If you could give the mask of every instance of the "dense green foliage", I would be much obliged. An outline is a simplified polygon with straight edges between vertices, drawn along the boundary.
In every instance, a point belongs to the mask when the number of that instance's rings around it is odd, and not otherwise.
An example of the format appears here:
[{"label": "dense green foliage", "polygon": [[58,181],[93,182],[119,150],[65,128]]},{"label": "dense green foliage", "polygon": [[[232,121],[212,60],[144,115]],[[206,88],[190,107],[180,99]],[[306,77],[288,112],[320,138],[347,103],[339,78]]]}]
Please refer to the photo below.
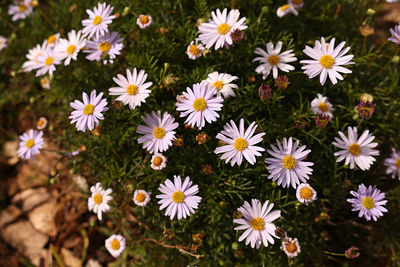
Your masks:
[{"label": "dense green foliage", "polygon": [[[67,161],[72,173],[83,173],[91,184],[98,182],[113,189],[112,210],[105,215],[105,221],[110,220],[111,224],[100,221],[106,234],[119,233],[127,238],[128,249],[117,261],[116,266],[124,262],[137,266],[182,266],[188,264],[202,266],[261,266],[287,265],[288,258],[280,249],[280,240],[271,246],[257,250],[239,243],[240,254],[231,247],[238,239],[232,220],[233,212],[247,200],[254,198],[275,203],[274,209],[282,210],[282,217],[274,223],[285,229],[290,237],[298,237],[302,253],[288,263],[296,266],[349,264],[356,262],[376,265],[387,263],[399,264],[399,232],[396,226],[399,222],[399,181],[390,179],[385,173],[384,159],[390,155],[391,146],[399,148],[400,103],[399,98],[399,67],[391,59],[398,51],[398,45],[387,42],[378,44],[373,37],[363,37],[358,30],[365,20],[374,26],[374,16],[367,15],[367,8],[379,9],[379,4],[373,1],[331,0],[306,1],[298,16],[277,17],[275,11],[284,1],[233,0],[229,1],[184,0],[170,1],[162,0],[136,1],[126,0],[108,1],[121,16],[109,26],[124,37],[124,49],[113,65],[87,61],[82,54],[68,66],[59,65],[53,77],[50,90],[42,89],[34,73],[25,74],[20,71],[28,50],[58,31],[63,36],[72,29],[81,29],[81,19],[86,18],[85,10],[94,6],[97,1],[49,0],[40,2],[33,15],[22,21],[12,22],[5,4],[1,4],[0,33],[10,39],[9,47],[0,52],[0,102],[1,140],[11,137],[11,133],[20,134],[34,126],[36,119],[43,115],[49,119],[50,127],[45,132],[46,137],[55,141],[66,151],[73,151],[85,144],[87,151]],[[308,207],[297,202],[294,188],[284,189],[269,180],[264,160],[266,153],[253,166],[244,161],[241,166],[229,167],[213,151],[218,145],[216,135],[230,119],[237,121],[244,117],[247,125],[255,120],[265,134],[261,147],[267,148],[278,139],[292,136],[312,150],[308,160],[315,163],[313,174],[309,182],[318,192],[318,200]],[[301,50],[321,37],[335,37],[337,42],[346,41],[355,57],[351,73],[335,86],[328,82],[322,87],[317,78],[310,79],[302,72],[300,63],[294,62],[295,70],[287,75],[291,83],[286,90],[273,89],[273,97],[263,103],[258,96],[258,87],[263,83],[261,75],[255,74],[254,51],[256,47],[265,48],[265,42],[283,41],[283,50],[293,49],[298,60],[308,58]],[[213,70],[239,76],[237,95],[226,100],[217,122],[208,125],[202,130],[210,136],[205,144],[198,145],[194,137],[201,131],[184,127],[184,121],[175,110],[176,96],[188,87],[206,78]],[[187,46],[197,35],[196,19],[209,17],[212,10],[225,7],[238,9],[247,19],[248,29],[244,31],[244,39],[230,49],[212,50],[208,56],[191,61],[185,53]],[[150,168],[150,155],[138,143],[137,126],[142,123],[142,116],[154,110],[169,111],[181,125],[176,131],[183,137],[184,145],[171,147],[165,154],[168,158],[168,167],[161,171],[155,171]],[[369,171],[351,170],[342,163],[335,163],[333,140],[339,130],[346,132],[347,126],[356,126],[362,131],[368,129],[376,136],[381,154]],[[170,221],[159,208],[156,200],[159,184],[174,175],[189,176],[198,186],[202,200],[196,213],[187,219]],[[108,88],[115,86],[112,77],[134,67],[145,70],[153,83],[152,92],[146,103],[132,111],[126,105],[116,109],[111,103],[114,97],[108,95]],[[110,107],[101,123],[100,135],[79,132],[68,121],[69,103],[93,89],[104,92]],[[346,202],[350,190],[355,190],[360,183],[376,185],[387,195],[389,212],[376,222],[368,222],[350,210],[350,204]],[[334,117],[325,130],[316,127],[310,104],[318,92],[325,95],[335,107]],[[167,244],[189,247],[193,242],[192,234],[203,233],[202,242],[197,251],[185,250],[204,256],[199,259],[142,239],[151,238]],[[361,119],[354,109],[363,93],[373,94],[376,111],[371,119]],[[134,189],[144,189],[152,193],[152,200],[146,208],[136,207],[131,199]],[[353,260],[327,254],[326,251],[342,253],[352,245],[360,247],[361,257]],[[142,30],[135,24],[138,14],[150,14],[155,21],[148,29]],[[295,127],[296,120],[301,117],[309,122],[304,130]],[[205,175],[201,170],[203,164],[211,164],[213,171],[212,175]],[[166,240],[162,234],[168,228],[175,234],[171,240]],[[273,87],[274,81],[271,74],[264,82]],[[127,219],[136,217],[137,224]],[[77,6],[70,12],[71,5]]]}]

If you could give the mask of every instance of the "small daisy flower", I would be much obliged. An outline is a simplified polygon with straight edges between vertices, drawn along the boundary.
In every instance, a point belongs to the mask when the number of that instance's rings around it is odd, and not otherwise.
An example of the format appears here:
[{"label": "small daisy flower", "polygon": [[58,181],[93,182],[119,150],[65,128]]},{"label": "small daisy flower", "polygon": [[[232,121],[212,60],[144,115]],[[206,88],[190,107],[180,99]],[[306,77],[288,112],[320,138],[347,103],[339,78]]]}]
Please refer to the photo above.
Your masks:
[{"label": "small daisy flower", "polygon": [[390,174],[392,179],[395,179],[396,175],[397,175],[400,181],[400,152],[397,152],[396,149],[392,148],[392,153],[390,158],[386,158],[384,162],[384,164],[387,168],[386,170],[386,174]]},{"label": "small daisy flower", "polygon": [[88,200],[88,207],[89,211],[92,211],[97,214],[99,220],[102,220],[102,213],[110,210],[110,206],[108,204],[109,201],[113,200],[113,197],[109,195],[112,193],[112,189],[110,188],[106,190],[102,187],[100,183],[98,183],[94,186],[91,186],[90,191],[92,192],[91,196]]},{"label": "small daisy flower", "polygon": [[294,14],[292,15],[298,16],[298,12],[294,6],[290,4],[285,4],[277,9],[277,16],[280,17],[280,18],[289,14]]},{"label": "small daisy flower", "polygon": [[44,117],[40,117],[38,121],[37,122],[37,129],[40,130],[44,129],[47,125],[48,122],[46,118]]},{"label": "small daisy flower", "polygon": [[317,39],[314,49],[308,46],[302,51],[307,55],[313,59],[311,60],[301,60],[300,63],[307,64],[301,68],[305,71],[303,72],[308,75],[310,79],[320,75],[320,82],[323,86],[328,76],[332,83],[336,84],[338,80],[342,80],[345,78],[339,73],[351,73],[352,71],[346,68],[342,67],[342,65],[349,65],[355,63],[351,61],[355,55],[344,55],[350,50],[350,46],[342,50],[346,42],[344,41],[339,44],[336,48],[334,47],[335,43],[335,37],[326,45],[325,40],[326,39],[322,38],[320,43]]},{"label": "small daisy flower", "polygon": [[304,4],[304,1],[302,0],[288,0],[288,4],[289,4],[293,6],[298,9],[302,8]]},{"label": "small daisy flower", "polygon": [[126,247],[126,240],[123,236],[114,234],[112,236],[105,240],[105,246],[111,255],[115,258],[119,257],[125,249]]},{"label": "small daisy flower", "polygon": [[297,188],[296,192],[296,196],[299,202],[300,202],[307,205],[313,202],[317,199],[317,192],[307,183],[301,183]]},{"label": "small daisy flower", "polygon": [[297,257],[300,252],[301,252],[301,248],[297,239],[298,238],[293,238],[287,237],[282,241],[281,248],[289,258]]},{"label": "small daisy flower", "polygon": [[142,206],[143,207],[147,205],[150,200],[150,193],[148,193],[144,190],[135,190],[134,193],[133,199],[134,203],[138,206]]},{"label": "small daisy flower", "polygon": [[150,82],[145,83],[147,76],[144,70],[140,70],[139,73],[135,67],[132,72],[128,68],[126,71],[126,77],[120,74],[113,78],[114,82],[118,84],[118,87],[109,88],[109,95],[118,95],[118,98],[116,98],[116,101],[121,101],[125,105],[129,105],[130,109],[133,109],[137,106],[141,106],[142,101],[144,104],[146,99],[151,92],[148,88],[154,83]]},{"label": "small daisy flower", "polygon": [[[120,55],[122,50],[124,46],[122,43],[123,39],[116,31],[111,33],[107,32],[104,35],[98,38],[93,38],[93,40],[88,40],[86,46],[87,49],[83,52],[90,54],[85,57],[91,61],[98,61],[103,60],[103,64],[107,64],[108,62],[112,64],[117,55]],[[109,56],[107,61],[106,56]]]},{"label": "small daisy flower", "polygon": [[52,35],[48,37],[45,41],[47,43],[47,47],[49,47],[53,48],[57,45],[60,40],[60,33],[58,33],[53,35]]},{"label": "small daisy flower", "polygon": [[138,26],[142,29],[144,29],[148,27],[152,24],[153,20],[151,16],[150,15],[146,15],[143,14],[139,15],[139,17],[138,17],[136,22]]},{"label": "small daisy flower", "polygon": [[278,79],[278,69],[284,72],[288,72],[296,69],[292,65],[286,64],[288,63],[298,61],[294,53],[291,52],[294,50],[288,50],[284,52],[280,53],[282,47],[282,43],[283,42],[279,41],[274,49],[272,41],[266,44],[267,51],[260,48],[256,48],[254,53],[260,56],[255,58],[254,57],[253,62],[260,62],[261,64],[254,70],[258,73],[263,75],[263,79],[266,79],[272,70],[274,79]]},{"label": "small daisy flower", "polygon": [[198,28],[199,28],[199,40],[204,44],[205,44],[207,49],[209,49],[214,45],[215,50],[222,48],[224,45],[227,49],[228,47],[233,44],[231,34],[234,30],[238,29],[242,31],[247,28],[245,23],[246,17],[242,18],[238,21],[240,14],[239,10],[230,10],[228,16],[226,7],[222,12],[218,8],[214,13],[214,10],[211,14],[213,19],[206,23],[201,23]]},{"label": "small daisy flower", "polygon": [[96,95],[96,90],[93,90],[90,95],[90,99],[85,92],[82,93],[83,103],[78,100],[74,100],[76,101],[70,103],[70,106],[75,109],[68,118],[71,119],[71,124],[76,123],[76,127],[78,131],[81,131],[85,132],[88,127],[89,130],[93,130],[95,126],[99,125],[99,120],[104,120],[104,115],[101,113],[109,109],[105,106],[107,105],[107,100],[102,98],[103,94],[102,92]]},{"label": "small daisy flower", "polygon": [[7,47],[8,46],[7,42],[7,38],[3,37],[5,36],[0,36],[0,51]]},{"label": "small daisy flower", "polygon": [[46,89],[50,89],[50,80],[48,76],[46,76],[40,79],[40,85],[41,83],[42,88]]},{"label": "small daisy flower", "polygon": [[211,72],[208,76],[206,80],[209,83],[211,87],[214,87],[218,90],[216,91],[218,96],[221,96],[221,94],[226,98],[230,96],[235,96],[233,89],[237,89],[238,85],[231,83],[232,82],[238,79],[238,77],[237,76],[233,76],[229,74],[225,73]]},{"label": "small daisy flower", "polygon": [[37,131],[32,129],[25,133],[20,136],[19,137],[20,141],[19,148],[17,152],[18,156],[23,159],[33,159],[35,154],[40,154],[40,149],[44,148],[43,147],[44,140],[43,139],[43,132],[41,131]]},{"label": "small daisy flower", "polygon": [[55,48],[55,53],[60,60],[65,60],[63,65],[69,65],[71,60],[77,60],[77,57],[80,50],[85,47],[86,43],[86,40],[84,36],[82,36],[81,31],[75,32],[77,31],[73,30],[72,31],[68,33],[68,39],[61,39]]},{"label": "small daisy flower", "polygon": [[166,167],[167,159],[166,157],[161,154],[157,153],[158,154],[153,155],[151,161],[151,168],[154,170],[161,170],[165,168]]},{"label": "small daisy flower", "polygon": [[47,73],[52,77],[53,73],[56,69],[56,65],[62,64],[61,63],[61,62],[54,52],[54,50],[50,48],[48,48],[44,51],[43,55],[38,57],[37,59],[38,63],[36,68],[38,69],[36,73],[36,77],[43,75]]},{"label": "small daisy flower", "polygon": [[205,50],[204,46],[200,43],[199,44],[198,39],[194,40],[196,41],[190,41],[192,42],[188,45],[186,53],[188,55],[189,59],[194,60],[202,56],[203,51]]},{"label": "small daisy flower", "polygon": [[270,173],[267,179],[277,180],[277,184],[285,188],[291,185],[295,189],[301,182],[306,183],[313,171],[310,167],[314,165],[312,162],[304,161],[311,150],[305,150],[306,146],[304,145],[299,148],[299,139],[293,145],[293,140],[291,136],[288,141],[285,137],[282,144],[277,139],[277,148],[275,145],[271,145],[271,150],[266,150],[273,158],[266,158],[265,163],[269,164],[267,167]]},{"label": "small daisy flower", "polygon": [[33,10],[31,3],[31,0],[16,1],[14,0],[13,4],[9,5],[8,14],[12,16],[12,21],[21,20],[19,19],[24,19],[28,16],[32,14]]},{"label": "small daisy flower", "polygon": [[154,112],[153,110],[152,115],[147,114],[143,119],[146,125],[139,125],[136,132],[144,135],[138,138],[138,144],[143,143],[143,148],[148,150],[151,154],[165,151],[172,145],[172,141],[176,139],[174,130],[180,125],[173,119],[175,118],[170,115],[166,111],[162,116],[160,111]]},{"label": "small daisy flower", "polygon": [[352,207],[352,211],[359,211],[359,217],[364,217],[368,222],[371,218],[375,221],[384,214],[388,210],[384,206],[388,202],[385,199],[385,194],[375,187],[377,186],[372,187],[371,185],[367,188],[364,184],[360,184],[357,191],[350,191],[350,194],[356,198],[351,198],[347,199],[347,202],[351,203]]},{"label": "small daisy flower", "polygon": [[42,45],[37,45],[33,48],[29,50],[27,56],[26,54],[26,59],[27,57],[28,61],[24,62],[22,67],[24,71],[25,72],[29,72],[40,67],[39,64],[38,58],[44,55],[44,54],[47,49],[47,43],[45,40]]},{"label": "small daisy flower", "polygon": [[328,116],[332,119],[333,115],[332,113],[334,109],[332,104],[328,101],[328,98],[321,95],[322,94],[317,94],[317,98],[314,99],[311,103],[311,107],[314,114],[323,114]]},{"label": "small daisy flower", "polygon": [[374,149],[379,143],[374,142],[372,143],[375,137],[370,134],[368,130],[364,131],[360,138],[357,137],[357,128],[348,126],[348,138],[340,131],[338,132],[341,138],[335,137],[336,142],[331,143],[342,150],[334,153],[334,156],[338,157],[336,161],[337,163],[345,159],[345,165],[348,165],[350,162],[350,168],[354,170],[355,163],[362,171],[368,170],[375,160],[374,156],[379,155],[379,151]]},{"label": "small daisy flower", "polygon": [[176,214],[178,220],[185,218],[195,213],[194,209],[197,209],[200,202],[202,198],[196,195],[198,192],[198,185],[193,185],[192,187],[192,182],[188,176],[185,179],[183,184],[180,175],[174,175],[174,184],[171,180],[167,179],[164,184],[160,184],[159,190],[162,194],[155,197],[161,199],[157,204],[161,204],[160,211],[166,208],[165,216],[170,216],[170,219],[173,220]]},{"label": "small daisy flower", "polygon": [[216,92],[215,88],[211,88],[207,82],[203,81],[193,85],[193,90],[188,87],[186,92],[183,93],[184,98],[176,103],[177,111],[181,111],[180,117],[187,117],[184,123],[188,123],[191,126],[201,129],[205,126],[206,120],[208,124],[216,121],[219,115],[216,111],[220,111],[223,105],[223,98],[214,95]]},{"label": "small daisy flower", "polygon": [[394,29],[390,29],[390,31],[392,35],[392,37],[388,38],[388,40],[397,44],[400,44],[400,24],[398,25],[396,25]]},{"label": "small daisy flower", "polygon": [[262,141],[262,137],[266,133],[259,133],[253,136],[257,126],[256,122],[252,122],[245,132],[244,125],[244,119],[240,118],[239,129],[238,129],[234,121],[232,120],[224,126],[224,130],[217,134],[216,138],[226,143],[226,145],[220,146],[215,149],[214,153],[218,154],[222,153],[221,160],[225,160],[225,164],[231,161],[232,168],[236,164],[241,165],[243,157],[252,165],[256,164],[256,160],[255,156],[261,156],[261,152],[265,151],[265,149],[255,145]]},{"label": "small daisy flower", "polygon": [[277,210],[271,211],[274,205],[267,200],[263,205],[260,201],[256,199],[251,199],[251,206],[246,200],[244,203],[238,210],[242,215],[244,217],[239,219],[234,219],[233,222],[240,225],[235,227],[234,230],[246,230],[239,238],[239,243],[245,239],[245,243],[247,246],[250,242],[251,247],[259,249],[262,243],[266,248],[269,244],[274,244],[274,240],[273,237],[278,238],[275,233],[276,227],[272,222],[277,219],[281,216],[281,211]]},{"label": "small daisy flower", "polygon": [[88,9],[86,11],[89,16],[89,19],[82,20],[82,24],[84,27],[82,31],[83,35],[87,36],[90,38],[95,35],[95,38],[98,39],[104,35],[108,32],[108,24],[111,24],[115,16],[110,14],[113,12],[113,7],[104,3],[98,3],[98,6],[93,8],[93,11]]}]

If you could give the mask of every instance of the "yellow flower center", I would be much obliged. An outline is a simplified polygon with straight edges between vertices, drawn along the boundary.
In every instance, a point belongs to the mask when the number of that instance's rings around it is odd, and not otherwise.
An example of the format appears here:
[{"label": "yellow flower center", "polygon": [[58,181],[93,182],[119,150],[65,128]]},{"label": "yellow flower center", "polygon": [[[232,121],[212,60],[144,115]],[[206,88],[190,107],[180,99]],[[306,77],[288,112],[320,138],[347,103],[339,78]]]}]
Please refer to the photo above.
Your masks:
[{"label": "yellow flower center", "polygon": [[286,4],[280,7],[281,11],[284,11],[290,8],[290,5],[288,4]]},{"label": "yellow flower center", "polygon": [[188,51],[189,49],[189,53],[193,55],[198,55],[200,52],[200,50],[197,45],[190,45]]},{"label": "yellow flower center", "polygon": [[143,193],[138,193],[136,197],[136,201],[140,203],[144,201],[146,199],[146,195]]},{"label": "yellow flower center", "polygon": [[44,125],[44,120],[40,120],[37,122],[37,126],[40,127]]},{"label": "yellow flower center", "polygon": [[181,191],[178,191],[174,192],[172,196],[172,200],[176,203],[183,203],[183,199],[184,201],[185,196]]},{"label": "yellow flower center", "polygon": [[396,167],[399,168],[400,168],[400,158],[398,158],[395,163]]},{"label": "yellow flower center", "polygon": [[259,231],[263,230],[265,225],[264,221],[263,219],[259,217],[255,217],[255,219],[254,217],[250,223],[250,225],[254,230]]},{"label": "yellow flower center", "polygon": [[100,16],[96,16],[93,20],[93,24],[96,25],[100,24],[102,21],[102,17]]},{"label": "yellow flower center", "polygon": [[50,66],[53,62],[55,60],[51,57],[47,57],[44,63],[45,63],[46,66]]},{"label": "yellow flower center", "polygon": [[293,156],[287,155],[289,156],[285,156],[282,161],[283,165],[286,169],[291,169],[295,168],[296,164],[296,160]]},{"label": "yellow flower center", "polygon": [[327,103],[322,102],[319,104],[319,108],[321,112],[327,112],[329,109],[329,107]]},{"label": "yellow flower center", "polygon": [[231,27],[232,26],[227,25],[229,24],[223,23],[221,24],[217,27],[217,29],[219,34],[224,35],[228,33]]},{"label": "yellow flower center", "polygon": [[280,57],[276,55],[270,55],[268,59],[268,62],[272,65],[277,65],[280,61]]},{"label": "yellow flower center", "polygon": [[56,35],[53,35],[49,37],[48,38],[47,40],[48,44],[52,44],[56,42],[57,38]]},{"label": "yellow flower center", "polygon": [[156,157],[155,157],[153,161],[153,165],[157,166],[158,167],[162,164],[163,160],[162,157],[158,156]]},{"label": "yellow flower center", "polygon": [[161,127],[157,127],[153,130],[153,134],[155,138],[160,139],[164,137],[166,133],[164,129]]},{"label": "yellow flower center", "polygon": [[76,46],[72,44],[68,46],[67,50],[67,54],[71,55],[72,54],[76,51]]},{"label": "yellow flower center", "polygon": [[107,53],[110,49],[111,48],[111,44],[109,42],[105,41],[106,42],[101,42],[98,47],[100,51],[104,52],[102,53]]},{"label": "yellow flower center", "polygon": [[102,203],[102,196],[101,194],[98,194],[94,195],[93,199],[94,203],[98,205]]},{"label": "yellow flower center", "polygon": [[149,22],[149,17],[145,15],[143,15],[142,17],[141,15],[140,22],[145,25],[146,24]]},{"label": "yellow flower center", "polygon": [[321,57],[320,60],[319,59],[321,65],[325,68],[331,68],[333,66],[334,62],[334,58],[332,56],[328,55],[325,55]]},{"label": "yellow flower center", "polygon": [[84,114],[88,116],[93,114],[95,106],[94,108],[94,105],[90,104],[87,104],[84,108],[83,113],[84,111]]},{"label": "yellow flower center", "polygon": [[111,248],[114,250],[119,250],[120,248],[120,242],[116,239],[114,239],[111,243]]},{"label": "yellow flower center", "polygon": [[307,187],[303,187],[300,191],[300,197],[303,199],[310,200],[312,198],[313,194],[312,190],[310,189],[312,188]]},{"label": "yellow flower center", "polygon": [[26,141],[25,146],[28,148],[30,148],[34,146],[34,140],[32,139],[30,139]]},{"label": "yellow flower center", "polygon": [[42,84],[40,85],[46,85],[48,82],[48,80],[46,76],[45,78],[41,79],[40,83]]},{"label": "yellow flower center", "polygon": [[26,5],[22,4],[18,6],[19,13],[20,11],[21,13],[26,11],[27,7]]},{"label": "yellow flower center", "polygon": [[234,143],[234,148],[238,151],[242,151],[246,149],[248,145],[247,141],[243,138],[239,138],[241,137],[237,138],[236,139]]},{"label": "yellow flower center", "polygon": [[375,203],[374,205],[374,201],[372,197],[365,197],[362,202],[362,204],[366,209],[370,209],[374,207]]},{"label": "yellow flower center", "polygon": [[292,4],[297,5],[301,5],[303,2],[303,0],[292,0]]},{"label": "yellow flower center", "polygon": [[294,243],[288,242],[286,244],[286,250],[290,253],[294,253],[297,249],[297,247]]},{"label": "yellow flower center", "polygon": [[353,144],[351,144],[348,149],[351,154],[355,156],[358,156],[360,154],[361,150],[361,149],[360,145],[359,145],[355,143]]},{"label": "yellow flower center", "polygon": [[223,87],[224,85],[225,84],[221,81],[217,81],[211,86],[215,86],[219,92]]},{"label": "yellow flower center", "polygon": [[135,85],[131,85],[133,84],[129,85],[128,85],[126,89],[127,94],[132,95],[136,95],[138,92],[138,87]]},{"label": "yellow flower center", "polygon": [[195,110],[196,111],[201,111],[205,110],[206,106],[207,106],[207,102],[202,98],[197,98],[193,103],[193,107]]}]

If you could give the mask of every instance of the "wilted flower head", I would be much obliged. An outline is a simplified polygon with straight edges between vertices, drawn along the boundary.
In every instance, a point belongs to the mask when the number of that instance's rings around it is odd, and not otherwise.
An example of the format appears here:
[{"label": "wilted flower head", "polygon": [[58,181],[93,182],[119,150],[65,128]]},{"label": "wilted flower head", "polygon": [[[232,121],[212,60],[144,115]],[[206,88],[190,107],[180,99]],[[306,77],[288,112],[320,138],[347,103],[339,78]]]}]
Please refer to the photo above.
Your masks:
[{"label": "wilted flower head", "polygon": [[328,115],[319,113],[318,115],[317,113],[316,124],[319,128],[326,128],[327,125],[331,119]]},{"label": "wilted flower head", "polygon": [[239,30],[241,29],[236,29],[232,32],[231,33],[231,37],[233,42],[236,43],[237,43],[242,40],[244,36],[243,31]]},{"label": "wilted flower head", "polygon": [[291,82],[289,80],[287,76],[278,76],[276,80],[275,81],[275,85],[279,90],[283,90],[286,89]]},{"label": "wilted flower head", "polygon": [[360,100],[360,102],[358,106],[358,111],[359,115],[363,118],[368,118],[372,117],[373,112],[374,114],[376,104],[371,104],[373,103],[367,100]]},{"label": "wilted flower head", "polygon": [[202,144],[207,142],[208,135],[206,133],[202,132],[200,133],[196,136],[196,140],[198,144]]},{"label": "wilted flower head", "polygon": [[350,259],[353,259],[359,257],[360,254],[359,249],[358,247],[353,246],[351,247],[345,251],[345,256]]},{"label": "wilted flower head", "polygon": [[262,84],[259,88],[259,93],[258,91],[259,97],[263,100],[267,100],[271,97],[272,91],[272,90],[269,85],[265,84]]},{"label": "wilted flower head", "polygon": [[209,164],[204,164],[206,165],[202,165],[202,169],[201,170],[203,174],[208,175],[212,174],[213,172],[212,166]]},{"label": "wilted flower head", "polygon": [[302,118],[298,118],[296,121],[296,128],[300,129],[304,129],[307,125],[308,124],[306,120]]}]

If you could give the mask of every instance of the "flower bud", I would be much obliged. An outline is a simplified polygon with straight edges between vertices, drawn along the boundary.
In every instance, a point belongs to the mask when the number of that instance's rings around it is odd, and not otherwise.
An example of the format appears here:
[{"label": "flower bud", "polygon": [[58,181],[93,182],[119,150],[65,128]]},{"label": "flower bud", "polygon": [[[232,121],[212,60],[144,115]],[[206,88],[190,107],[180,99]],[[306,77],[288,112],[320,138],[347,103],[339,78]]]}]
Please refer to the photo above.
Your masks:
[{"label": "flower bud", "polygon": [[262,101],[263,100],[267,100],[271,97],[272,91],[272,90],[269,85],[263,84],[259,87],[259,91],[258,94]]}]

